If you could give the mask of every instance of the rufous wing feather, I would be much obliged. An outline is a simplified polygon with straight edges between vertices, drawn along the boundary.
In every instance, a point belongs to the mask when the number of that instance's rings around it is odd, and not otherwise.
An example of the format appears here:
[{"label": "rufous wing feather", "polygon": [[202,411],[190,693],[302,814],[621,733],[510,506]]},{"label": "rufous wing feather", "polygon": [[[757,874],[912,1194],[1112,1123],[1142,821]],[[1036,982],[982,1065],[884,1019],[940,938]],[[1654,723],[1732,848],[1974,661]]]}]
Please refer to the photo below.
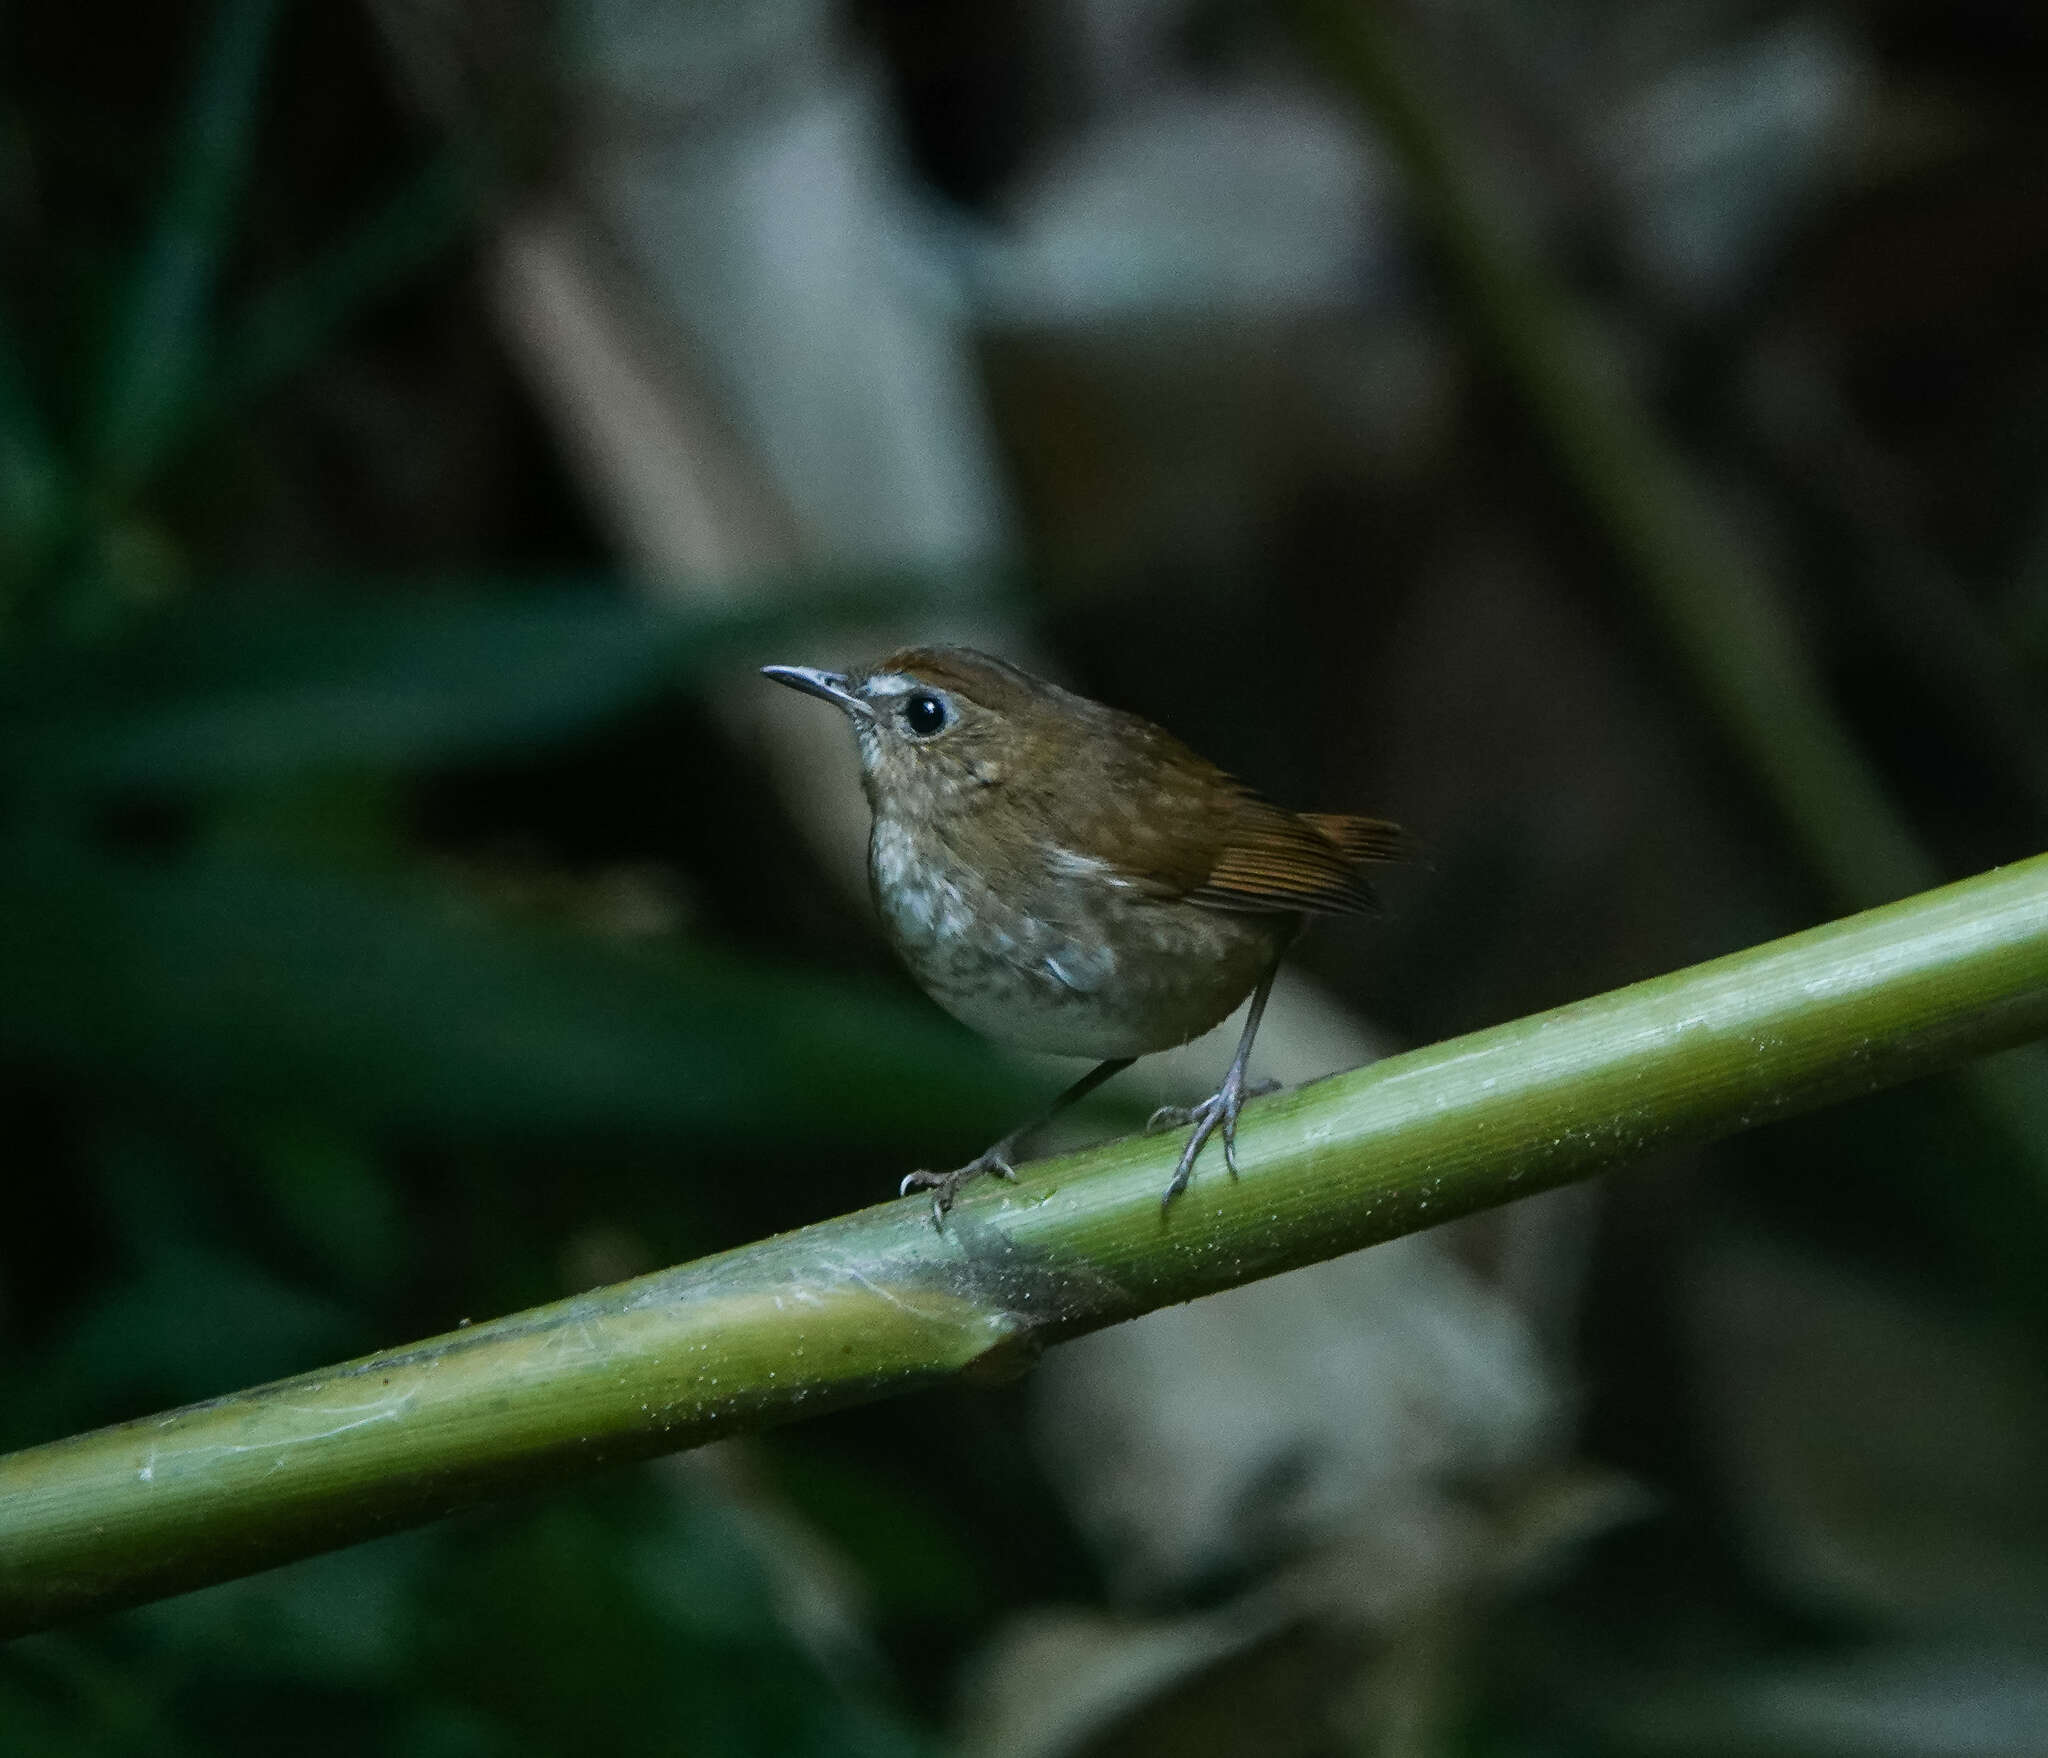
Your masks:
[{"label": "rufous wing feather", "polygon": [[1203,882],[1188,893],[1188,901],[1225,909],[1359,915],[1377,910],[1377,899],[1359,867],[1365,860],[1386,859],[1398,833],[1384,821],[1329,815],[1298,815],[1249,799],[1231,827],[1229,838]]},{"label": "rufous wing feather", "polygon": [[1299,814],[1276,807],[1148,722],[1117,715],[1112,782],[1102,796],[1146,801],[1149,811],[1100,810],[1076,814],[1071,796],[1063,797],[1056,840],[1065,852],[1116,870],[1120,881],[1146,896],[1232,911],[1317,914],[1363,914],[1378,907],[1362,865],[1396,858],[1407,850],[1405,834],[1386,820],[1338,814]]},{"label": "rufous wing feather", "polygon": [[1301,813],[1299,817],[1337,845],[1348,859],[1359,863],[1380,864],[1412,859],[1416,851],[1414,839],[1399,825],[1385,819],[1345,814]]}]

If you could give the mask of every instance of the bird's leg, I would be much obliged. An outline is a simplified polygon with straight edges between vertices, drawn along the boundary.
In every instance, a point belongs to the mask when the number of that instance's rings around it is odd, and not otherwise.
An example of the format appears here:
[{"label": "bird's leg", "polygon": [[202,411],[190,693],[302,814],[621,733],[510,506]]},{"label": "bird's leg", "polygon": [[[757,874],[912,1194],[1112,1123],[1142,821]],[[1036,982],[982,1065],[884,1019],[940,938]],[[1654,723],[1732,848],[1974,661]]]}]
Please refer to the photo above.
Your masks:
[{"label": "bird's leg", "polygon": [[1023,1141],[1070,1106],[1084,1098],[1131,1064],[1132,1057],[1105,1060],[1062,1091],[1045,1109],[1004,1136],[969,1163],[947,1173],[917,1170],[903,1178],[898,1194],[907,1195],[914,1189],[931,1189],[934,1226],[943,1228],[943,1218],[963,1183],[988,1173],[1013,1182],[1016,1175],[1010,1159]]},{"label": "bird's leg", "polygon": [[1278,961],[1266,971],[1254,993],[1245,1026],[1219,1091],[1206,1100],[1189,1107],[1165,1106],[1155,1112],[1146,1125],[1147,1132],[1188,1123],[1194,1126],[1172,1178],[1161,1198],[1163,1208],[1187,1187],[1195,1162],[1210,1136],[1220,1130],[1227,1168],[1234,1179],[1239,1174],[1235,1156],[1235,1130],[1244,1101],[1278,1089],[1279,1082],[1246,1083],[1250,1052],[1278,969]]}]

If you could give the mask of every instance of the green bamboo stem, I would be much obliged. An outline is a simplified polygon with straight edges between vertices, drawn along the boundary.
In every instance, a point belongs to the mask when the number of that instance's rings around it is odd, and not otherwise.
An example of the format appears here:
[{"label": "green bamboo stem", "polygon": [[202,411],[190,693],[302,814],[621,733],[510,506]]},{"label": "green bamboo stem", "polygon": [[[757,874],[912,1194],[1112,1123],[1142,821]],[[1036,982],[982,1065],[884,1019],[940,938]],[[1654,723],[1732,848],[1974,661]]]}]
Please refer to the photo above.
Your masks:
[{"label": "green bamboo stem", "polygon": [[671,1451],[961,1375],[1020,1372],[1045,1344],[1588,1176],[1656,1147],[1695,1142],[1883,1087],[2048,1033],[2048,855],[1742,953],[1320,1081],[1247,1108],[1235,1182],[1211,1152],[1182,1200],[1160,1207],[1179,1137],[1125,1140],[1027,1167],[1019,1184],[973,1189],[937,1233],[921,1199],[889,1203],[705,1260],[334,1368],[0,1458],[0,1634],[20,1632],[234,1576],[618,1461]]}]

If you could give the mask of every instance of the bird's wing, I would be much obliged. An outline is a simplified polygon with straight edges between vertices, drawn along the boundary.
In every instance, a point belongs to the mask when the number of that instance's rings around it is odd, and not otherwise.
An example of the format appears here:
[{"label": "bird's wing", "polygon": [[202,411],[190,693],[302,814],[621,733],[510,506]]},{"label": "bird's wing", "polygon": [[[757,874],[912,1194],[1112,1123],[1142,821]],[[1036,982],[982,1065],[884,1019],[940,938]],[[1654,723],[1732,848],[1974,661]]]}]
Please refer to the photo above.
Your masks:
[{"label": "bird's wing", "polygon": [[1249,913],[1361,914],[1379,907],[1361,868],[1367,863],[1398,858],[1408,847],[1402,831],[1384,820],[1333,814],[1297,814],[1277,807],[1149,722],[1097,708],[1096,715],[1114,724],[1066,752],[1055,769],[1079,773],[1094,767],[1096,785],[1052,787],[1039,796],[1043,819],[1039,847],[1053,879],[1097,878],[1150,898]]},{"label": "bird's wing", "polygon": [[1339,814],[1303,813],[1298,816],[1336,844],[1351,861],[1363,864],[1377,864],[1413,859],[1417,851],[1415,840],[1398,824],[1380,818]]},{"label": "bird's wing", "polygon": [[1185,894],[1188,901],[1220,909],[1359,915],[1378,909],[1377,899],[1359,867],[1367,855],[1351,851],[1365,842],[1365,832],[1351,828],[1374,821],[1297,815],[1248,795],[1233,814],[1217,857],[1203,881]]},{"label": "bird's wing", "polygon": [[1071,794],[1062,802],[1062,832],[1049,864],[1062,876],[1097,876],[1147,897],[1249,913],[1358,914],[1378,907],[1361,865],[1392,857],[1401,844],[1399,831],[1380,820],[1329,815],[1297,815],[1265,801],[1224,773],[1176,747],[1181,762],[1163,773],[1159,767],[1088,795],[1097,809],[1076,815]]}]

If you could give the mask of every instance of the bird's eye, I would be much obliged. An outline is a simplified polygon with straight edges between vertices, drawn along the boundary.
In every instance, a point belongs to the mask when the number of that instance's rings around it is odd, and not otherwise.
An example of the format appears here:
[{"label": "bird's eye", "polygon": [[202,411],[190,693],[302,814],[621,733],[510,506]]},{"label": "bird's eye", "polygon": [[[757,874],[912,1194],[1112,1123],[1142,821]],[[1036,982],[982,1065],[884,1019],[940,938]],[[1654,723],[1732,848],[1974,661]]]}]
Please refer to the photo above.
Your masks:
[{"label": "bird's eye", "polygon": [[949,718],[947,706],[942,697],[926,692],[915,692],[904,697],[901,714],[905,727],[914,737],[925,738],[934,735],[945,727]]}]

